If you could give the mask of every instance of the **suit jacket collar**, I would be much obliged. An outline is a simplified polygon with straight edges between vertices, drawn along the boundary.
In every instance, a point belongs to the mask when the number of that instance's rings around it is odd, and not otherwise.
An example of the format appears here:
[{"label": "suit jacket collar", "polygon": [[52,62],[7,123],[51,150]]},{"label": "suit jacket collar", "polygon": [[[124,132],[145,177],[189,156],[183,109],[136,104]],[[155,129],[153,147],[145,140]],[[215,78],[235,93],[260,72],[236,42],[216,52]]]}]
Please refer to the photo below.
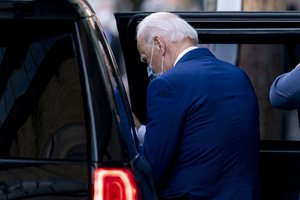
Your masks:
[{"label": "suit jacket collar", "polygon": [[183,56],[176,64],[175,66],[182,62],[189,60],[195,59],[200,57],[209,56],[215,56],[206,48],[198,48],[194,49],[190,51],[184,55]]}]

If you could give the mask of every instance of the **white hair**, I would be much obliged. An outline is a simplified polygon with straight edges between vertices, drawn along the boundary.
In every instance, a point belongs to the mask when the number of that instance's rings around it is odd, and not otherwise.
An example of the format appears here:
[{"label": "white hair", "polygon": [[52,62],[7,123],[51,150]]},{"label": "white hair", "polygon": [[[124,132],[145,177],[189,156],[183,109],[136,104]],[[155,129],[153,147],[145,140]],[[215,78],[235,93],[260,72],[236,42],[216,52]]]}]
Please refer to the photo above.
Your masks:
[{"label": "white hair", "polygon": [[139,24],[137,28],[137,39],[142,38],[145,40],[148,45],[151,45],[153,41],[152,41],[155,36],[161,36],[166,39],[172,42],[178,42],[188,38],[192,39],[197,45],[198,41],[198,35],[195,29],[186,22],[186,21],[174,14],[166,12],[157,12],[151,14],[142,20]]}]

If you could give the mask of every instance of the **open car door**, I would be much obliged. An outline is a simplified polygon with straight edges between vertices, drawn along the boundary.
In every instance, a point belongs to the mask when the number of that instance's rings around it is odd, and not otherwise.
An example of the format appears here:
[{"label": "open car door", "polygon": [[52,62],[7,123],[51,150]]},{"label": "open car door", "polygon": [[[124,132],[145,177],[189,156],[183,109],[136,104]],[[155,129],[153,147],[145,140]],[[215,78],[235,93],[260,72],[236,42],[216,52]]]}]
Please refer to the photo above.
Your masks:
[{"label": "open car door", "polygon": [[[261,186],[262,196],[263,200],[275,199],[282,200],[298,200],[300,195],[300,141],[299,124],[297,111],[283,111],[272,107],[269,101],[268,94],[271,83],[278,75],[295,67],[300,62],[300,13],[292,12],[177,12],[177,14],[183,18],[197,30],[200,42],[199,45],[210,49],[219,59],[227,61],[243,68],[250,78],[257,93],[260,109],[260,125],[261,132],[260,163]],[[136,28],[139,22],[150,13],[144,12],[131,12],[129,13],[117,13],[115,14],[127,72],[130,98],[133,111],[142,122],[146,124],[146,92],[149,81],[147,75],[146,64],[141,63],[140,59],[136,46]]]}]

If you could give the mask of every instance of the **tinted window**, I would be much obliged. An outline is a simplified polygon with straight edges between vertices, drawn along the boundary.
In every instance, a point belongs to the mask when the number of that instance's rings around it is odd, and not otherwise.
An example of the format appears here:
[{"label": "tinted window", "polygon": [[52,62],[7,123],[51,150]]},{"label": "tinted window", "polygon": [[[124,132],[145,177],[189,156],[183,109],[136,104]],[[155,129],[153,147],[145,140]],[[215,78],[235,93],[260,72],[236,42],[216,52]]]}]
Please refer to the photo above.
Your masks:
[{"label": "tinted window", "polygon": [[33,37],[16,42],[1,42],[0,55],[0,95],[0,155],[3,157],[32,158],[43,158],[64,159],[81,160],[86,158],[86,147],[85,124],[79,74],[74,54],[72,35],[64,34],[39,35],[35,38]]}]

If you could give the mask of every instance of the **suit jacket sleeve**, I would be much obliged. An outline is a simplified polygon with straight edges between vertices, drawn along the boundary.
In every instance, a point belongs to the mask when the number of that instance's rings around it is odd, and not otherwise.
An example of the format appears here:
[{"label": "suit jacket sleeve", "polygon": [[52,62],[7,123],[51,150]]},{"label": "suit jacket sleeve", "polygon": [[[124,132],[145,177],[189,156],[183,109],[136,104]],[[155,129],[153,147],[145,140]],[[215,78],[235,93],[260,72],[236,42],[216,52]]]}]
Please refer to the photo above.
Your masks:
[{"label": "suit jacket sleeve", "polygon": [[297,67],[288,73],[283,74],[277,77],[274,81],[270,89],[269,97],[270,97],[271,104],[275,107],[285,109],[295,109],[300,107],[300,66],[298,65]]},{"label": "suit jacket sleeve", "polygon": [[176,147],[178,143],[180,136],[180,128],[182,121],[183,115],[180,111],[179,101],[180,102],[179,96],[176,90],[165,80],[161,78],[157,78],[151,82],[148,88],[147,97],[147,111],[148,123],[146,129],[145,138],[143,148],[143,152],[145,156],[148,160],[152,168],[154,182],[156,186],[160,186],[164,180],[166,180],[167,173],[170,171],[169,166],[172,165],[173,159],[176,152]]}]

